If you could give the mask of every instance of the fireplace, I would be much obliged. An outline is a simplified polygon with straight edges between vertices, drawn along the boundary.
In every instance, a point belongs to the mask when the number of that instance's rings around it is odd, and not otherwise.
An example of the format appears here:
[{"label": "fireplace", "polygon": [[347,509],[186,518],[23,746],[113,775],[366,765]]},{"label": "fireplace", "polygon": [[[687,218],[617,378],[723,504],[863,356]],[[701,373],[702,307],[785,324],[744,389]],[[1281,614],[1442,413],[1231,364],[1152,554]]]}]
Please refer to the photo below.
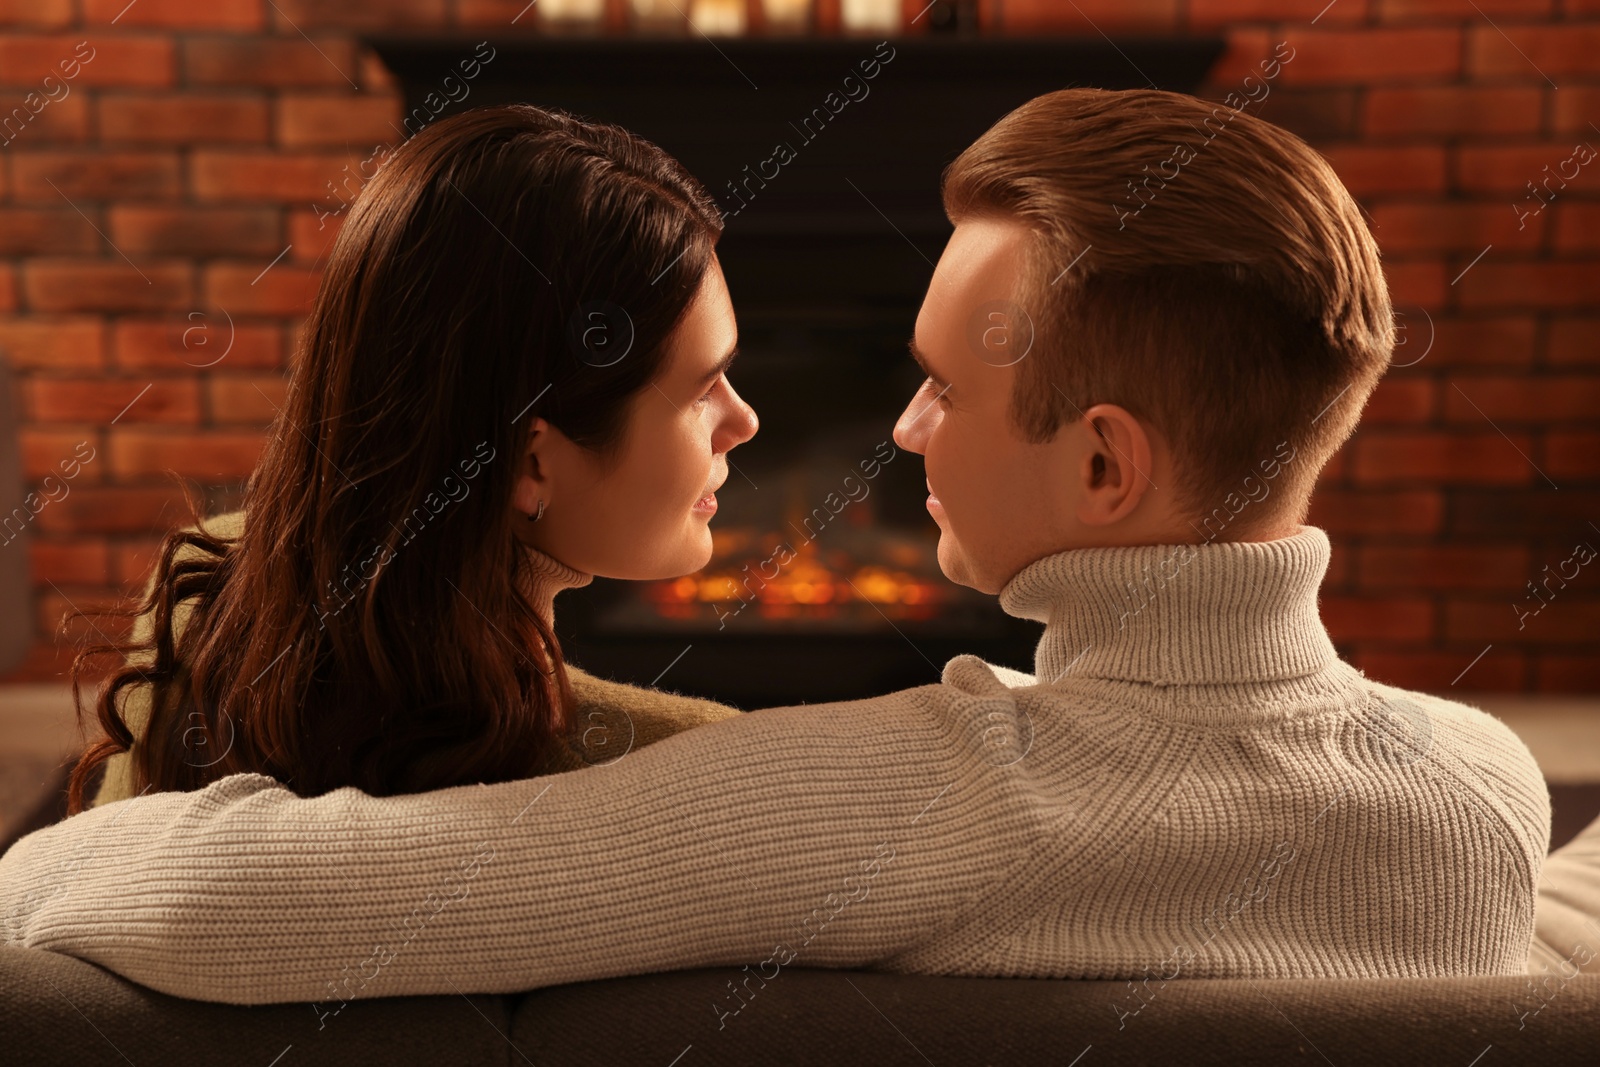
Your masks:
[{"label": "fireplace", "polygon": [[403,84],[408,132],[462,107],[523,100],[621,124],[666,148],[702,180],[728,213],[719,251],[739,317],[741,355],[732,379],[763,420],[760,434],[734,452],[713,525],[714,559],[700,574],[660,583],[597,582],[559,601],[558,626],[570,660],[605,676],[712,697],[747,707],[854,698],[936,681],[944,661],[963,651],[1029,670],[1038,626],[1006,617],[992,599],[944,580],[935,561],[936,530],[926,513],[922,458],[897,450],[889,436],[893,421],[922,378],[905,351],[922,294],[950,228],[939,205],[938,178],[944,165],[1009,109],[1039,93],[1071,85],[1193,90],[1222,50],[1220,38],[1031,40],[963,37],[767,39],[517,37],[448,40],[379,37],[368,40]]}]

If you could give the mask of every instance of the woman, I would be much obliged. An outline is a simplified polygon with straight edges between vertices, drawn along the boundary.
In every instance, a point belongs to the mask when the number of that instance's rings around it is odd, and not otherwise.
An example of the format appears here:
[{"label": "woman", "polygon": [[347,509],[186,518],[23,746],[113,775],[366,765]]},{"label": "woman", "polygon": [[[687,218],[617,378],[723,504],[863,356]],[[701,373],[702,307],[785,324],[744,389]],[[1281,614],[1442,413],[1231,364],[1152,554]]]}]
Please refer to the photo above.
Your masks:
[{"label": "woman", "polygon": [[401,146],[360,194],[334,243],[271,438],[247,486],[243,515],[167,535],[144,603],[131,642],[87,649],[74,663],[74,692],[85,657],[111,651],[131,656],[102,688],[96,709],[107,738],[86,751],[70,778],[69,811],[78,812],[97,769],[107,770],[97,803],[147,791],[190,790],[243,770],[271,775],[308,797],[350,784],[376,795],[513,779],[576,766],[571,744],[596,707],[639,711],[636,744],[737,710],[601,682],[565,667],[550,615],[553,594],[600,575],[648,581],[703,568],[727,451],[753,436],[758,420],[724,377],[735,351],[735,319],[715,250],[721,217],[703,188],[668,154],[625,131],[522,104],[473,109],[431,126]]}]

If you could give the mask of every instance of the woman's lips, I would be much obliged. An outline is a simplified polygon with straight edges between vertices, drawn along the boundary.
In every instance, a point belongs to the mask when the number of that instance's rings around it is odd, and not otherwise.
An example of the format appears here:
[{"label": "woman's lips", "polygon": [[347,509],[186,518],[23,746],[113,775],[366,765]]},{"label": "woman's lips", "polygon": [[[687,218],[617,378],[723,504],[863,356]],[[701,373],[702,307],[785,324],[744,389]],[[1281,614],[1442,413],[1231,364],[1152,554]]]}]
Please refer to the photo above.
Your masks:
[{"label": "woman's lips", "polygon": [[931,490],[931,484],[928,484],[929,495],[926,502],[926,506],[930,512],[937,509],[942,511],[942,506],[937,495]]},{"label": "woman's lips", "polygon": [[[715,513],[718,506],[715,492],[724,484],[727,475],[726,470],[722,470],[714,485],[709,486],[704,494],[694,504],[692,508],[693,512],[707,516]],[[718,473],[714,470],[713,477]]]}]

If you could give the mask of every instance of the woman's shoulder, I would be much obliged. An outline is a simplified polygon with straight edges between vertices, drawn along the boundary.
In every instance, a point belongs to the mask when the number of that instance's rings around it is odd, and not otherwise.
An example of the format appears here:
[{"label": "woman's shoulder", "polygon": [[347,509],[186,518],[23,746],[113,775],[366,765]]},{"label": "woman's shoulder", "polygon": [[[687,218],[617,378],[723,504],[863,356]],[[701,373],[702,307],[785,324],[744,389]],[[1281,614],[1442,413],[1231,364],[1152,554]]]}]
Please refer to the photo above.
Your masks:
[{"label": "woman's shoulder", "polygon": [[611,762],[635,748],[640,748],[695,727],[743,715],[741,709],[715,701],[604,679],[569,664],[566,668],[573,696],[569,717],[570,729],[564,744],[557,749],[545,773],[558,773]]},{"label": "woman's shoulder", "polygon": [[222,513],[201,521],[206,532],[229,539],[235,539],[242,535],[245,518],[245,512],[242,508],[233,511]]},{"label": "woman's shoulder", "polygon": [[[90,803],[91,808],[133,796],[132,762],[128,752],[119,752],[107,758],[99,787]],[[135,744],[142,738],[149,715],[149,687],[142,684],[128,686],[120,704],[124,721],[135,735]],[[200,526],[206,533],[228,540],[238,539],[243,533],[245,513],[243,508],[201,520]],[[132,637],[135,642],[148,642],[152,621],[147,613],[134,619]],[[174,639],[181,632],[188,619],[190,610],[187,604],[177,604],[173,610]],[[176,557],[179,561],[201,555],[201,550],[186,544],[179,547]],[[146,579],[143,595],[148,596],[154,581],[154,571]],[[150,653],[144,652],[136,659],[130,657],[129,662],[146,662]],[[182,530],[197,530],[196,526],[184,526]]]}]

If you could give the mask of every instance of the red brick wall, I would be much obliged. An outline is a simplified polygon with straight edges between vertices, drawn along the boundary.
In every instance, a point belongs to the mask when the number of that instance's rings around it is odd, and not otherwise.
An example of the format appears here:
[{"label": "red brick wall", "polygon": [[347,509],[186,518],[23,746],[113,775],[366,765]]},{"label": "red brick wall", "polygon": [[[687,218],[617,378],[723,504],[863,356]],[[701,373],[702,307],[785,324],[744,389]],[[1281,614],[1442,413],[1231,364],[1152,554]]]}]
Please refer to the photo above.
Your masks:
[{"label": "red brick wall", "polygon": [[[1356,434],[1326,472],[1311,518],[1336,541],[1323,615],[1343,652],[1373,677],[1418,689],[1600,691],[1600,564],[1533,600],[1527,584],[1557,572],[1579,541],[1600,545],[1600,159],[1583,166],[1522,226],[1514,206],[1582,143],[1600,147],[1600,0],[984,0],[990,32],[1223,32],[1230,46],[1203,94],[1221,99],[1282,40],[1294,49],[1258,112],[1315,143],[1370,212],[1405,326],[1405,343]],[[71,466],[67,495],[47,505],[31,523],[37,649],[8,680],[57,677],[72,637],[52,637],[66,608],[103,606],[145,576],[159,534],[179,516],[181,499],[168,470],[210,487],[218,505],[232,505],[258,454],[333,225],[320,228],[313,203],[338,206],[329,183],[398,135],[399,97],[382,67],[355,47],[354,30],[536,27],[540,13],[523,0],[59,0],[0,0],[0,118],[34,92],[32,119],[4,128],[0,160],[0,340],[20,378],[25,462],[35,490]],[[837,26],[837,0],[821,2],[823,27]],[[623,25],[623,0],[607,0],[611,29]],[[85,39],[94,58],[63,71]]]}]

